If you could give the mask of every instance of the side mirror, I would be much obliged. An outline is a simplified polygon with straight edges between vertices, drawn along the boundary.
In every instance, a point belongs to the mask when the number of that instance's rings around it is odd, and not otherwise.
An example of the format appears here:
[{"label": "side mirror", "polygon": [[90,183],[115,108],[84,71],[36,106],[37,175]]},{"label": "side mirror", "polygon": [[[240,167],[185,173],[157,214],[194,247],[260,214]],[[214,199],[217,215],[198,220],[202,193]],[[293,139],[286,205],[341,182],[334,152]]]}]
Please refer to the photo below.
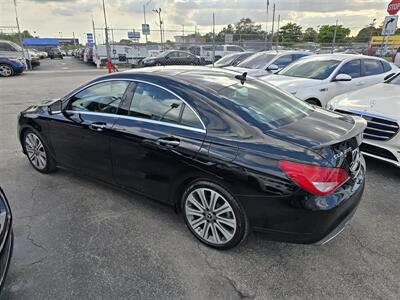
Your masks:
[{"label": "side mirror", "polygon": [[266,68],[268,69],[266,70],[271,71],[278,71],[279,70],[279,66],[275,65],[276,64],[272,64]]},{"label": "side mirror", "polygon": [[169,59],[171,57],[169,56],[165,56],[165,59]]},{"label": "side mirror", "polygon": [[346,74],[338,74],[334,79],[333,81],[344,81],[342,82],[351,81],[352,79],[352,77],[350,75]]},{"label": "side mirror", "polygon": [[60,114],[62,111],[62,104],[61,100],[58,100],[56,101],[50,105],[48,107],[48,111],[50,115]]}]

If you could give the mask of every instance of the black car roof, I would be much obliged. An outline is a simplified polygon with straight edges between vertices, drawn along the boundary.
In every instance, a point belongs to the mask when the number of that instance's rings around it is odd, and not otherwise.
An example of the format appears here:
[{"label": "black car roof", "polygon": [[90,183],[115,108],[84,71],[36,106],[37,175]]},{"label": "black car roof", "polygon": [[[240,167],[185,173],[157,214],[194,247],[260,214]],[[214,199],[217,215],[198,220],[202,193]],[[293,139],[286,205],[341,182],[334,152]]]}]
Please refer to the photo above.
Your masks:
[{"label": "black car roof", "polygon": [[218,68],[202,67],[183,67],[179,66],[173,67],[156,67],[144,68],[137,70],[132,70],[119,73],[121,75],[123,74],[130,78],[130,75],[154,75],[154,77],[161,77],[179,81],[183,81],[195,85],[199,85],[206,88],[218,91],[225,87],[240,82],[235,77],[238,73]]}]

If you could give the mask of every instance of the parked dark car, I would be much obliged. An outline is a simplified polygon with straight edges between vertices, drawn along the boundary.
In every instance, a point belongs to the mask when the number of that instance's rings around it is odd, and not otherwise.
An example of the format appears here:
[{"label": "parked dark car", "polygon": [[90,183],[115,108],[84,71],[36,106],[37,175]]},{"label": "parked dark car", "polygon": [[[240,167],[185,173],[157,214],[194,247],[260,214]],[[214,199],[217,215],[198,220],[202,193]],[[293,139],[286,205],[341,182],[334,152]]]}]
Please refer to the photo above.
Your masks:
[{"label": "parked dark car", "polygon": [[60,49],[56,48],[52,48],[51,50],[50,48],[49,55],[50,59],[53,59],[58,58],[63,59],[63,56]]},{"label": "parked dark car", "polygon": [[13,59],[2,57],[0,57],[0,76],[7,77],[15,75],[22,73],[25,68],[25,66],[23,62],[17,58]]},{"label": "parked dark car", "polygon": [[176,65],[200,65],[202,60],[198,57],[186,51],[169,50],[163,52],[155,57],[150,57],[143,59],[143,66],[155,66]]},{"label": "parked dark car", "polygon": [[62,166],[142,194],[170,205],[182,213],[188,228],[202,242],[218,249],[228,249],[240,243],[251,229],[264,232],[270,239],[299,243],[325,243],[338,234],[355,212],[364,191],[365,162],[358,149],[366,123],[362,118],[343,115],[314,107],[266,83],[229,71],[204,67],[156,67],[107,75],[94,80],[58,100],[27,108],[20,114],[18,134],[24,151],[35,170],[48,174]]},{"label": "parked dark car", "polygon": [[12,215],[10,207],[6,197],[3,191],[0,186],[0,297],[8,270],[13,250],[13,240],[12,219]]},{"label": "parked dark car", "polygon": [[235,53],[232,53],[225,56],[216,61],[213,66],[216,67],[221,68],[231,66],[235,66],[250,56],[254,54],[254,52],[239,52]]}]

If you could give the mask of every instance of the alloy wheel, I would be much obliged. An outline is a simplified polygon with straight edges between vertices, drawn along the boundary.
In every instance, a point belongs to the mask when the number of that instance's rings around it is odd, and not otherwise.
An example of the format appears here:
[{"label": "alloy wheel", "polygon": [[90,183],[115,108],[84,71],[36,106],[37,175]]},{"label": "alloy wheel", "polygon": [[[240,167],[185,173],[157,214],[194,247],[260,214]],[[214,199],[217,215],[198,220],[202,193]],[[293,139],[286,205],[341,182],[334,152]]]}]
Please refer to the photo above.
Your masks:
[{"label": "alloy wheel", "polygon": [[220,245],[228,243],[234,237],[237,227],[237,222],[235,214],[232,207],[226,199],[218,192],[209,188],[197,188],[188,195],[185,202],[185,211],[189,226],[200,238],[212,244]]},{"label": "alloy wheel", "polygon": [[0,74],[1,76],[8,77],[12,75],[13,71],[11,67],[7,65],[0,65]]},{"label": "alloy wheel", "polygon": [[25,138],[25,148],[28,155],[28,157],[30,161],[37,169],[42,170],[46,168],[47,162],[47,157],[45,149],[41,141],[38,136],[33,133],[28,133]]}]

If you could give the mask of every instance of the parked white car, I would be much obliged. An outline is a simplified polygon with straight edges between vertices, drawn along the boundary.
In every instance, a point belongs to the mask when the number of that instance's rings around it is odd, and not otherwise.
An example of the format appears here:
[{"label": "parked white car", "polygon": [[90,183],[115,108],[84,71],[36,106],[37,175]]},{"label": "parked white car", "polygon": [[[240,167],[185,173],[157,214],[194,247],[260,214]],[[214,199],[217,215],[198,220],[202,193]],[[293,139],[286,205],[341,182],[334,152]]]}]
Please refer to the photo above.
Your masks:
[{"label": "parked white car", "polygon": [[248,76],[258,77],[263,76],[267,76],[276,73],[290,64],[295,61],[303,57],[312,55],[314,53],[307,51],[289,51],[280,50],[276,51],[264,51],[256,53],[246,59],[236,66],[225,67],[226,69],[234,71],[240,73],[246,72]]},{"label": "parked white car", "polygon": [[[193,54],[200,57],[201,58],[207,63],[211,63],[214,61],[213,52],[214,50],[212,45],[193,45],[188,48],[189,51]],[[235,45],[216,45],[215,48],[215,61],[216,61],[225,56],[229,54],[240,52],[245,52],[245,49],[239,46]]]},{"label": "parked white car", "polygon": [[381,58],[349,54],[324,54],[303,58],[279,72],[279,74],[260,78],[284,90],[309,103],[320,106],[325,107],[329,100],[336,96],[376,84],[380,83],[389,78],[399,71],[398,67]]},{"label": "parked white car", "polygon": [[378,84],[333,98],[328,104],[328,109],[345,114],[356,115],[364,117],[367,121],[367,127],[364,132],[364,139],[360,149],[364,154],[393,164],[400,168],[400,133],[399,129],[400,125],[400,73],[385,82]]},{"label": "parked white car", "polygon": [[400,46],[397,50],[397,54],[396,52],[394,59],[394,64],[395,64],[400,67]]}]

